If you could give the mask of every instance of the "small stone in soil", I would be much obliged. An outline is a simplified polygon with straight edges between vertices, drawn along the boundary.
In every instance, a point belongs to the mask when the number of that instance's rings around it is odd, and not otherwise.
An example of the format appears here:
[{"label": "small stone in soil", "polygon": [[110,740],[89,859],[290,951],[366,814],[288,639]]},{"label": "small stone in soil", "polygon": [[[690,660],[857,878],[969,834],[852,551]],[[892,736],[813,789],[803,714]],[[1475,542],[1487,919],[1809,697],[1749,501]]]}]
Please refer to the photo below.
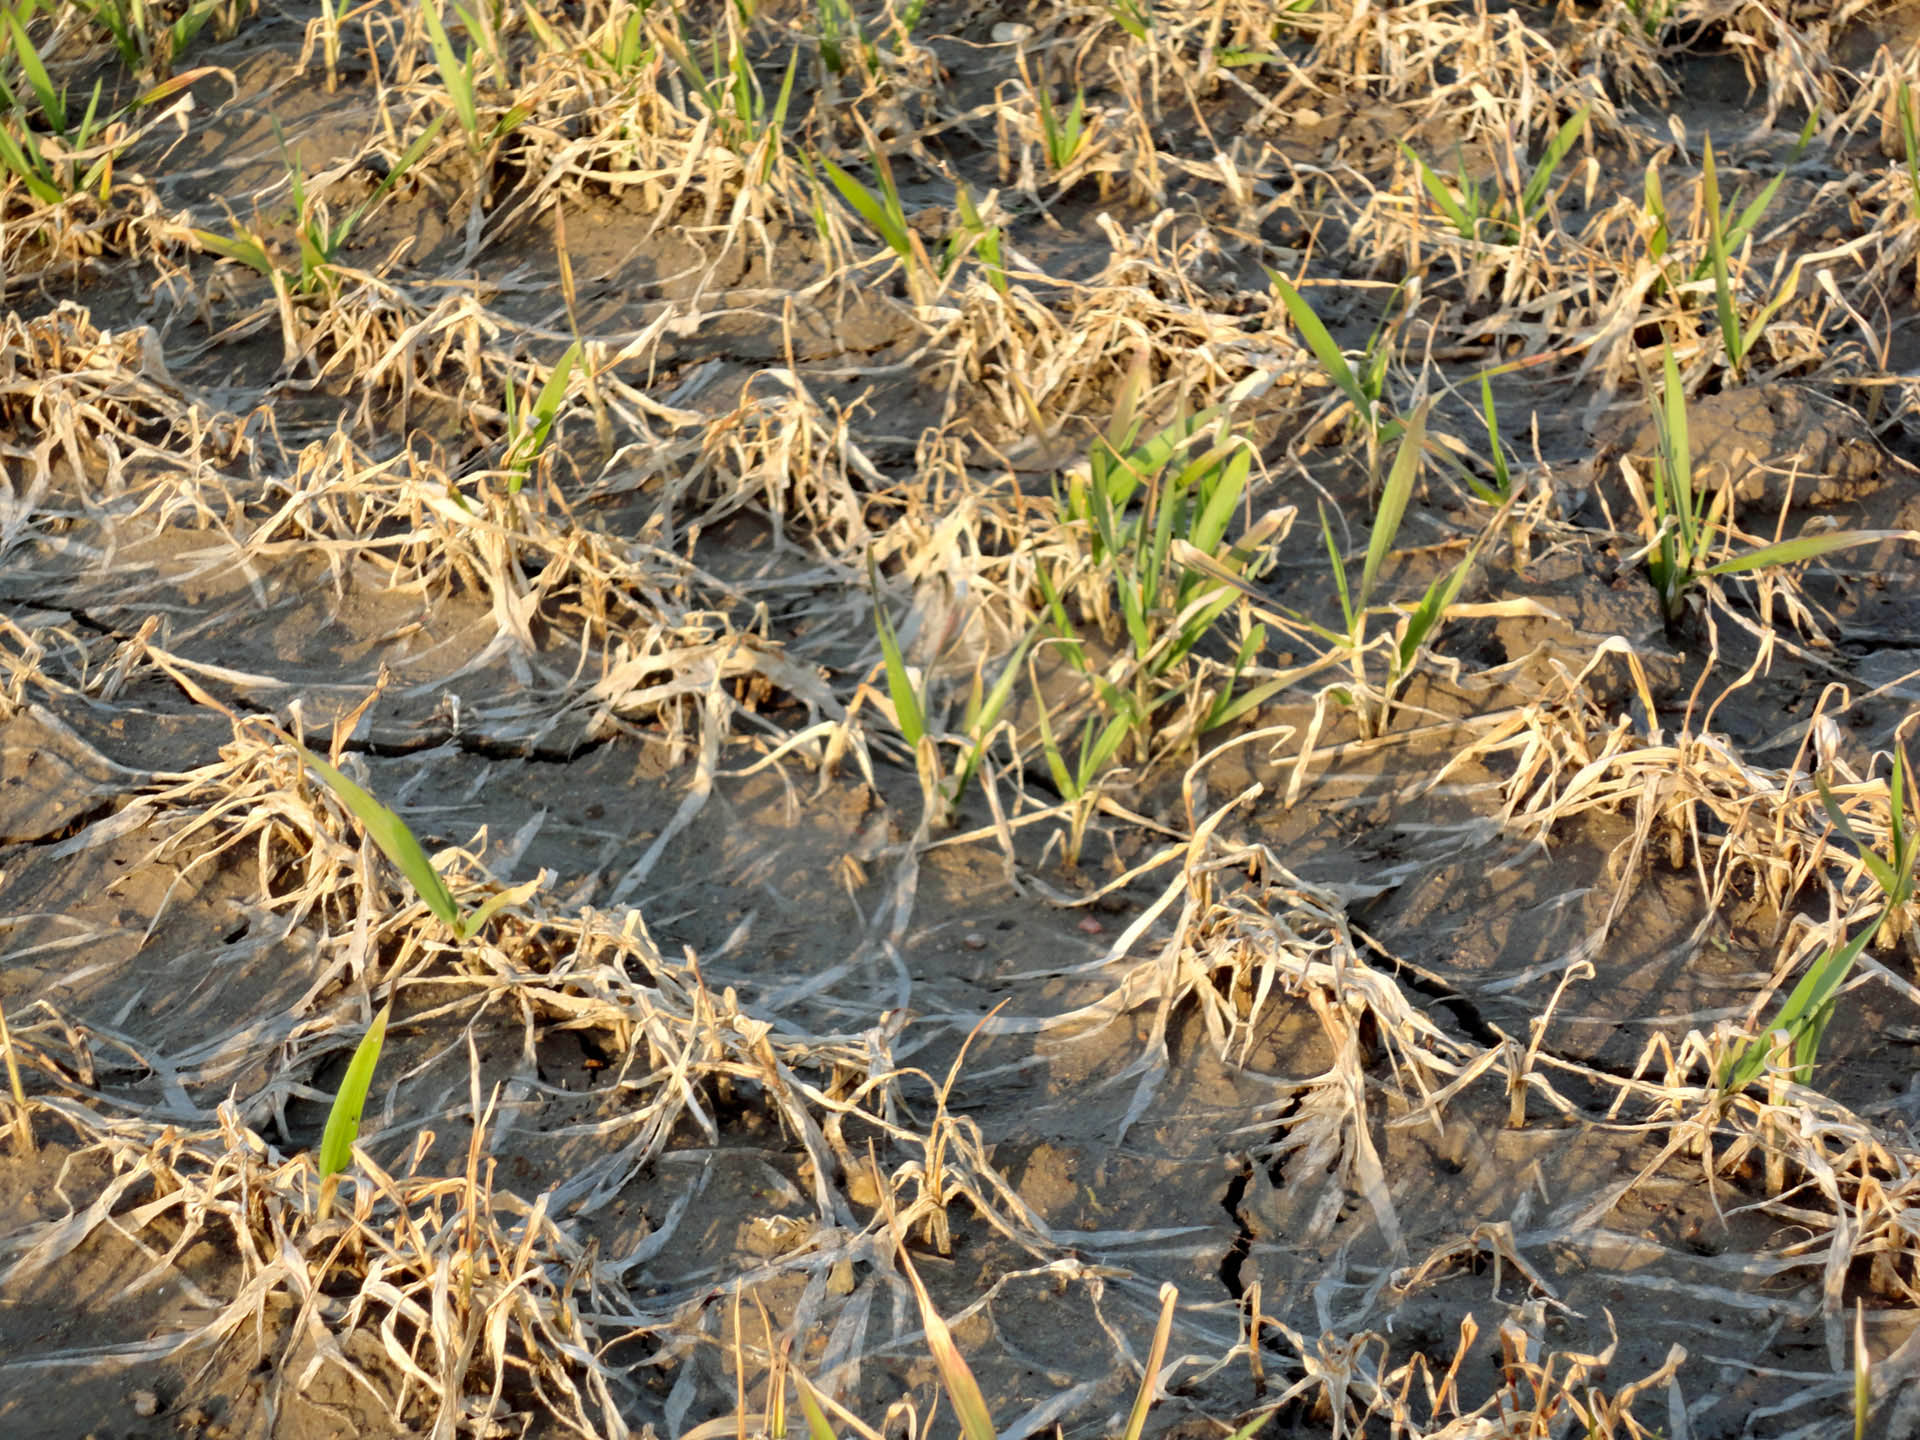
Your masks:
[{"label": "small stone in soil", "polygon": [[984,949],[987,943],[986,937],[978,932],[968,932],[963,939],[963,944],[967,949],[976,951]]},{"label": "small stone in soil", "polygon": [[1104,927],[1100,921],[1090,916],[1081,919],[1078,923],[1078,928],[1084,933],[1090,935],[1098,935],[1104,932]]}]

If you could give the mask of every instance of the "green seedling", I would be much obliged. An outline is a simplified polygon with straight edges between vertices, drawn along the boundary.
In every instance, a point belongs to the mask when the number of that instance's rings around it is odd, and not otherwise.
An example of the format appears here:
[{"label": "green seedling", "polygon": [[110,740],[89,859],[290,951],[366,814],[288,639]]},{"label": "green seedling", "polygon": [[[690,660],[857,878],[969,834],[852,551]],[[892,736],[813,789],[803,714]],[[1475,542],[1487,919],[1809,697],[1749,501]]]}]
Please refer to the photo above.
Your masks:
[{"label": "green seedling", "polygon": [[109,33],[129,72],[164,79],[170,73],[172,62],[215,16],[225,12],[231,24],[233,0],[193,0],[180,15],[169,22],[158,0],[72,0],[76,7]]},{"label": "green seedling", "polygon": [[[709,36],[706,66],[702,65],[680,35],[677,11],[672,35],[662,34],[660,45],[672,59],[710,117],[723,144],[736,151],[745,151],[765,128],[766,100],[737,34],[730,33],[727,55],[721,57],[718,36]],[[790,62],[789,77],[794,72]]]},{"label": "green seedling", "polygon": [[1292,322],[1327,377],[1352,407],[1354,422],[1368,440],[1370,471],[1380,448],[1392,442],[1400,433],[1401,422],[1388,418],[1385,400],[1385,378],[1389,355],[1385,318],[1370,338],[1357,372],[1351,365],[1315,311],[1285,277],[1268,268],[1268,278]]},{"label": "green seedling", "polygon": [[[1720,206],[1718,180],[1709,140],[1703,166],[1703,207],[1707,212],[1708,233],[1701,256],[1680,282],[1667,272],[1666,263],[1672,247],[1672,226],[1657,168],[1649,164],[1643,184],[1643,215],[1650,257],[1663,273],[1648,294],[1653,298],[1678,291],[1684,303],[1691,303],[1686,283],[1697,285],[1714,276],[1716,264],[1726,270],[1730,256],[1740,253],[1775,199],[1787,173],[1784,168],[1743,204],[1737,196]],[[1797,161],[1811,142],[1818,125],[1819,113],[1809,114],[1788,161]],[[1712,198],[1707,198],[1706,184],[1712,184]],[[1777,297],[1767,317],[1781,302]]]},{"label": "green seedling", "polygon": [[[929,292],[929,281],[937,272],[918,233],[909,225],[889,160],[876,144],[868,146],[878,188],[877,194],[826,156],[816,158],[845,205],[881,239],[902,263],[910,295],[920,304]],[[815,223],[824,231],[824,216]],[[806,162],[812,174],[813,158]]]},{"label": "green seedling", "polygon": [[36,201],[53,206],[74,195],[91,192],[104,205],[111,195],[114,160],[131,140],[121,121],[134,111],[168,97],[206,72],[198,71],[154,87],[123,110],[107,116],[100,112],[104,81],[97,81],[83,112],[76,117],[69,88],[55,85],[25,27],[32,12],[7,10],[0,31],[0,52],[10,50],[47,129],[43,134],[25,123],[21,98],[0,78],[0,101],[10,113],[0,129],[0,174],[13,176]]},{"label": "green seedling", "polygon": [[[1063,528],[1085,538],[1088,564],[1101,581],[1092,594],[1093,615],[1104,630],[1113,630],[1116,617],[1130,644],[1131,693],[1126,711],[1138,755],[1149,750],[1151,716],[1180,689],[1168,682],[1239,594],[1239,587],[1266,567],[1280,516],[1271,516],[1230,546],[1226,534],[1246,495],[1254,452],[1246,439],[1219,431],[1228,407],[1217,405],[1178,420],[1143,439],[1146,373],[1137,365],[1126,380],[1105,433],[1095,439],[1085,471],[1072,473],[1056,502]],[[1057,632],[1070,645],[1067,654],[1085,673],[1087,663],[1052,577],[1043,582]]]},{"label": "green seedling", "polygon": [[1479,378],[1481,389],[1482,409],[1488,444],[1489,462],[1494,474],[1494,482],[1491,487],[1470,476],[1468,482],[1474,493],[1483,501],[1497,505],[1505,503],[1512,495],[1513,477],[1501,438],[1493,393],[1488,375],[1483,371]]},{"label": "green seedling", "polygon": [[763,133],[761,156],[756,172],[759,185],[769,185],[784,153],[784,129],[791,101],[800,51],[796,48],[791,54],[774,107],[763,125],[756,119]]},{"label": "green seedling", "polygon": [[[1709,136],[1703,148],[1703,200],[1709,227],[1707,265],[1713,281],[1717,317],[1732,372],[1737,376],[1745,376],[1746,361],[1773,316],[1795,292],[1798,270],[1795,266],[1796,284],[1784,285],[1747,325],[1740,321],[1731,277],[1730,258],[1736,243],[1727,225],[1728,215],[1722,213],[1714,154]],[[1768,202],[1781,177],[1776,176],[1760,198]],[[1740,233],[1742,240],[1751,228],[1751,223]],[[1756,211],[1753,223],[1760,217]]]},{"label": "green seedling", "polygon": [[1807,972],[1781,1006],[1764,1036],[1750,1041],[1730,1057],[1720,1085],[1724,1093],[1736,1094],[1759,1077],[1777,1044],[1774,1037],[1783,1035],[1792,1055],[1789,1073],[1798,1084],[1808,1082],[1824,1034],[1834,1017],[1839,992],[1853,966],[1889,918],[1912,901],[1915,890],[1915,859],[1920,856],[1920,804],[1913,794],[1904,746],[1895,742],[1889,782],[1889,855],[1882,856],[1855,830],[1822,776],[1816,778],[1822,804],[1833,827],[1846,839],[1881,893],[1881,903],[1872,919],[1843,944],[1829,949]]},{"label": "green seedling", "polygon": [[321,198],[308,190],[306,177],[295,156],[283,152],[294,209],[294,221],[300,258],[298,269],[282,269],[265,238],[259,231],[230,216],[228,236],[198,228],[191,232],[204,250],[247,266],[296,297],[330,300],[338,294],[340,279],[337,258],[362,220],[384,199],[426,152],[444,123],[445,116],[437,116],[399,158],[371,194],[336,221]]},{"label": "green seedling", "polygon": [[1086,135],[1084,89],[1077,86],[1072,101],[1063,112],[1056,108],[1048,87],[1043,84],[1035,90],[1044,151],[1051,171],[1057,175],[1067,170],[1078,154]]},{"label": "green seedling", "polygon": [[327,1219],[339,1182],[339,1175],[349,1166],[393,1004],[390,999],[378,1012],[354,1052],[329,1111],[318,1156],[318,1167],[322,1185],[317,1214],[320,1221]]},{"label": "green seedling", "polygon": [[1916,221],[1920,221],[1920,122],[1916,118],[1916,105],[1913,85],[1907,84],[1902,86],[1897,93],[1898,121],[1902,137],[1905,167],[1909,182],[1913,214]]},{"label": "green seedling", "polygon": [[[918,687],[907,664],[897,631],[882,602],[877,563],[869,556],[869,578],[875,605],[875,628],[882,652],[885,677],[897,727],[913,752],[925,810],[933,827],[945,826],[974,778],[1004,714],[1032,636],[1021,639],[990,689],[985,684],[984,661],[976,667],[958,736],[939,735],[931,709],[931,673],[937,664],[928,666],[928,679]],[[950,774],[939,750],[942,740],[956,744],[960,750],[959,767]]]},{"label": "green seedling", "polygon": [[582,343],[577,338],[561,356],[536,394],[530,378],[523,397],[516,398],[515,386],[509,381],[506,391],[506,419],[509,441],[502,467],[508,475],[508,493],[517,495],[531,474],[547,443],[566,395],[572,373],[582,354]]},{"label": "green seedling", "polygon": [[1534,232],[1558,169],[1586,128],[1590,107],[1583,105],[1560,125],[1525,183],[1514,196],[1499,195],[1496,185],[1469,179],[1462,163],[1455,184],[1450,185],[1402,140],[1401,151],[1414,164],[1424,189],[1461,238],[1509,245]]},{"label": "green seedling", "polygon": [[942,281],[951,276],[961,259],[970,253],[979,255],[982,268],[990,284],[1004,297],[1008,292],[1008,279],[1004,263],[1002,226],[985,223],[965,182],[959,181],[956,190],[956,209],[961,225],[949,238],[939,271]]},{"label": "green seedling", "polygon": [[1626,13],[1633,19],[1643,36],[1649,39],[1657,39],[1669,20],[1679,0],[1625,0]]},{"label": "green seedling", "polygon": [[332,765],[302,748],[300,752],[303,762],[319,776],[357,818],[375,844],[399,870],[431,913],[448,927],[457,941],[464,942],[478,934],[501,908],[524,900],[539,886],[537,881],[492,894],[471,910],[462,909],[403,820]]},{"label": "green seedling", "polygon": [[1149,0],[1109,0],[1105,8],[1108,16],[1122,31],[1136,41],[1147,41],[1153,28],[1153,18]]},{"label": "green seedling", "polygon": [[1727,515],[1732,487],[1722,485],[1709,497],[1694,483],[1684,388],[1670,347],[1663,347],[1664,392],[1655,412],[1660,451],[1653,470],[1653,493],[1650,503],[1635,482],[1635,489],[1653,535],[1645,559],[1668,625],[1676,624],[1685,609],[1689,592],[1704,579],[1804,562],[1843,549],[1897,537],[1902,532],[1838,531],[1803,536],[1714,559],[1731,541]]},{"label": "green seedling", "polygon": [[[631,8],[623,19],[610,17],[596,38],[579,52],[584,63],[620,79],[634,78],[651,66],[656,54],[655,47],[647,42],[646,19],[649,7],[643,4]],[[529,6],[525,12],[531,23],[552,29],[534,7]],[[542,33],[543,42],[549,50],[562,50],[566,44],[556,32],[549,42]]]},{"label": "green seedling", "polygon": [[[1386,561],[1390,558],[1422,465],[1430,400],[1423,401],[1408,418],[1375,515],[1358,588],[1352,589],[1324,507],[1320,511],[1321,526],[1345,626],[1344,635],[1318,632],[1348,650],[1355,679],[1356,698],[1369,690],[1366,661],[1368,623],[1375,591]],[[1418,603],[1399,618],[1388,654],[1388,675],[1376,711],[1362,705],[1359,711],[1363,732],[1369,736],[1383,732],[1390,722],[1397,697],[1423,652],[1437,634],[1467,578],[1488,531],[1476,539],[1455,567],[1432,581]]]},{"label": "green seedling", "polygon": [[816,41],[822,64],[836,76],[843,75],[849,66],[849,60],[856,57],[869,78],[879,75],[879,58],[877,49],[867,38],[848,0],[820,0],[817,9]]},{"label": "green seedling", "polygon": [[1085,834],[1100,795],[1100,781],[1130,732],[1144,729],[1151,717],[1140,710],[1133,696],[1097,676],[1092,678],[1103,706],[1084,718],[1071,764],[1054,730],[1036,672],[1029,679],[1035,697],[1039,742],[1056,790],[1069,808],[1064,860],[1070,870],[1079,866]]},{"label": "green seedling", "polygon": [[489,125],[482,120],[479,96],[479,66],[482,58],[504,83],[504,56],[490,27],[455,0],[452,6],[468,35],[466,54],[457,52],[447,29],[441,5],[435,0],[422,0],[421,13],[445,94],[474,154],[482,154],[524,122],[531,110],[524,104],[514,104]]}]

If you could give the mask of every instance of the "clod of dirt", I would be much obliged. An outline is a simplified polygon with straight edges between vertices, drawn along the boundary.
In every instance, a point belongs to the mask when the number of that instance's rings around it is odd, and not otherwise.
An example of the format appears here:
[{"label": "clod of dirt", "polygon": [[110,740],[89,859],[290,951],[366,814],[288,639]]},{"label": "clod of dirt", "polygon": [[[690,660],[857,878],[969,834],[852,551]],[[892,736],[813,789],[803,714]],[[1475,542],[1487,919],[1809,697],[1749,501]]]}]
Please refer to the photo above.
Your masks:
[{"label": "clod of dirt", "polygon": [[[1881,448],[1860,416],[1843,404],[1805,386],[1772,382],[1690,400],[1687,418],[1694,484],[1711,492],[1731,484],[1735,501],[1771,514],[1783,507],[1824,507],[1854,502],[1874,493],[1886,483],[1888,467],[1901,464]],[[1630,457],[1647,483],[1660,451],[1659,431],[1652,410],[1643,406],[1601,423],[1592,476],[1618,520],[1636,511],[1617,464],[1623,456]]]}]

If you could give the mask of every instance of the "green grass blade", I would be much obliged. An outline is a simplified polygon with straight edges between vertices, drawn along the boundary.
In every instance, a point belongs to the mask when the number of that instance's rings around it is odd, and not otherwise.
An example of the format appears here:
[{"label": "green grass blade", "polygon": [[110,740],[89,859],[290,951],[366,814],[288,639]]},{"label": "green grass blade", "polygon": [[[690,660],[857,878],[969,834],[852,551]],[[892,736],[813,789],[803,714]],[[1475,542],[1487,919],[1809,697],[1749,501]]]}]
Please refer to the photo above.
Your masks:
[{"label": "green grass blade", "polygon": [[1247,445],[1237,444],[1234,453],[1220,469],[1205,500],[1203,508],[1190,533],[1190,543],[1207,554],[1214,556],[1224,538],[1227,527],[1244,494],[1250,473],[1253,453]]},{"label": "green grass blade", "polygon": [[1463,239],[1471,240],[1477,237],[1476,217],[1426,162],[1404,142],[1399,141],[1400,149],[1416,167],[1421,184],[1435,204]]},{"label": "green grass blade", "polygon": [[424,131],[406,149],[371,194],[353,209],[334,231],[334,248],[344,243],[361,219],[387,195],[423,156],[444,125],[447,117],[444,112],[435,116]]},{"label": "green grass blade", "polygon": [[1521,198],[1520,218],[1523,224],[1534,218],[1561,163],[1584,131],[1591,105],[1583,105],[1559,127],[1542,158],[1535,168]]},{"label": "green grass blade", "polygon": [[1432,402],[1430,398],[1420,402],[1406,424],[1377,509],[1366,555],[1355,610],[1364,612],[1369,602],[1381,568],[1391,551],[1420,471],[1423,456],[1426,420]]},{"label": "green grass blade", "polygon": [[1123,1440],[1139,1440],[1152,1402],[1156,1380],[1167,1349],[1178,1291],[1171,1283],[1162,1285],[1160,1293],[1161,1309],[1140,1384],[1123,1435]]},{"label": "green grass blade", "polygon": [[1858,958],[1877,933],[1885,914],[1884,910],[1842,946],[1830,950],[1811,967],[1792,992],[1762,1036],[1747,1042],[1731,1063],[1722,1088],[1731,1094],[1741,1091],[1761,1073],[1771,1049],[1770,1035],[1784,1029],[1794,1038],[1796,1054],[1801,1053],[1801,1040],[1811,1032],[1812,1050],[1817,1052],[1822,1009],[1831,1014],[1830,1003]]},{"label": "green grass blade", "polygon": [[1715,576],[1747,572],[1772,566],[1794,564],[1846,548],[1907,537],[1908,531],[1838,531],[1822,534],[1808,535],[1743,552],[1706,568],[1702,573]]},{"label": "green grass blade", "polygon": [[820,163],[843,200],[888,246],[904,262],[910,262],[912,253],[911,241],[904,225],[896,222],[887,205],[863,184],[829,158],[820,156]]},{"label": "green grass blade", "polygon": [[1332,533],[1324,504],[1320,504],[1318,512],[1322,533],[1348,634],[1352,636],[1355,629],[1356,614],[1352,602],[1344,563]]},{"label": "green grass blade", "polygon": [[392,1004],[390,999],[376,1015],[355,1050],[329,1112],[318,1156],[319,1171],[323,1180],[344,1170],[351,1161],[352,1148],[357,1138],[365,1104],[384,1039]]},{"label": "green grass blade", "polygon": [[1494,494],[1502,502],[1512,493],[1512,476],[1500,437],[1495,403],[1488,376],[1483,372],[1480,376],[1483,412],[1489,444],[1490,461],[1495,477]]},{"label": "green grass blade", "polygon": [[791,1372],[808,1428],[809,1440],[836,1440],[835,1433],[825,1414],[817,1392],[808,1380],[797,1369]]},{"label": "green grass blade", "polygon": [[1684,559],[1689,572],[1695,564],[1699,549],[1697,532],[1698,516],[1696,512],[1691,473],[1691,449],[1684,387],[1670,346],[1663,346],[1663,407],[1657,412],[1664,470],[1685,553]]},{"label": "green grass blade", "polygon": [[984,757],[987,738],[997,725],[1009,702],[1029,648],[1038,634],[1037,628],[1024,636],[1007,659],[994,685],[980,705],[967,716],[968,750],[954,783],[952,799],[956,802],[964,795]]},{"label": "green grass blade", "polygon": [[1713,278],[1718,321],[1732,368],[1738,375],[1744,368],[1743,337],[1733,297],[1728,260],[1729,247],[1724,229],[1712,144],[1709,136],[1705,142],[1703,156],[1704,205],[1709,225],[1708,260]]},{"label": "green grass blade", "polygon": [[1147,719],[1132,697],[1106,681],[1095,679],[1104,703],[1113,714],[1106,724],[1087,744],[1084,736],[1079,759],[1078,793],[1084,793],[1112,759],[1130,731]]},{"label": "green grass blade", "polygon": [[30,155],[10,132],[0,128],[0,164],[17,177],[35,199],[46,205],[57,205],[65,198],[61,190],[48,179],[38,161],[37,151]]},{"label": "green grass blade", "polygon": [[223,237],[213,232],[197,229],[191,232],[202,248],[224,258],[244,264],[266,277],[271,277],[274,272],[273,261],[262,245],[252,237],[237,229],[233,237]]},{"label": "green grass blade", "polygon": [[870,583],[875,605],[875,625],[882,650],[889,693],[901,734],[910,746],[917,747],[927,732],[925,714],[907,668],[896,630],[888,613],[880,586],[877,565],[869,555]]},{"label": "green grass blade", "polygon": [[1290,318],[1327,376],[1352,403],[1364,423],[1371,425],[1373,417],[1369,398],[1350,368],[1342,352],[1313,309],[1283,276],[1269,268],[1267,274]]},{"label": "green grass blade", "polygon": [[582,353],[581,341],[574,340],[556,363],[541,389],[528,406],[525,419],[526,431],[516,438],[509,453],[507,468],[511,473],[508,492],[517,493],[527,473],[545,445],[555,423],[573,371]]},{"label": "green grass blade", "polygon": [[398,816],[330,764],[302,748],[302,758],[352,812],[378,846],[409,881],[428,909],[451,929],[460,930],[460,909],[411,831]]},{"label": "green grass blade", "polygon": [[68,129],[64,92],[55,88],[38,52],[29,37],[19,15],[8,9],[6,16],[15,54],[46,119],[57,135],[66,137]]},{"label": "green grass blade", "polygon": [[470,141],[477,143],[480,132],[470,53],[465,62],[458,56],[446,30],[439,5],[433,0],[425,0],[421,9],[439,72],[459,120]]},{"label": "green grass blade", "polygon": [[1849,841],[1884,893],[1891,898],[1899,887],[1899,879],[1893,867],[1887,863],[1855,829],[1833,795],[1824,777],[1816,776],[1816,782],[1823,806],[1832,824]]}]

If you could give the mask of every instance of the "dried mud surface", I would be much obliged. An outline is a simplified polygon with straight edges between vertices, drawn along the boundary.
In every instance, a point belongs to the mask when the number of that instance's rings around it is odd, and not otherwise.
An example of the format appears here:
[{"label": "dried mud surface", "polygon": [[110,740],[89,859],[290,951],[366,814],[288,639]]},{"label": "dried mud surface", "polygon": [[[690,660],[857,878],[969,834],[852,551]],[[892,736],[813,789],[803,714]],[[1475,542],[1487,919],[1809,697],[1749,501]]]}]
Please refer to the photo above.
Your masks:
[{"label": "dried mud surface", "polygon": [[[338,212],[373,193],[368,136],[434,80],[402,21],[349,34],[335,89],[303,46],[311,9],[265,5],[191,47],[193,110],[129,151],[152,209],[71,265],[10,248],[0,511],[0,984],[38,1147],[0,1152],[0,1435],[74,1438],[729,1434],[765,1424],[777,1358],[889,1437],[926,1423],[938,1382],[895,1242],[904,1243],[1007,1434],[1119,1432],[1168,1282],[1180,1295],[1150,1434],[1222,1436],[1278,1401],[1267,1435],[1583,1435],[1576,1397],[1623,1437],[1848,1434],[1856,1315],[1878,1371],[1874,1434],[1915,1434],[1915,928],[1872,950],[1782,1128],[1712,1108],[1703,1046],[1772,1006],[1860,869],[1817,857],[1809,754],[1866,784],[1920,696],[1920,389],[1911,256],[1870,269],[1879,132],[1823,130],[1806,159],[1787,156],[1808,110],[1781,38],[1821,24],[1757,0],[1671,21],[1659,96],[1592,62],[1609,120],[1558,206],[1589,217],[1640,193],[1640,171],[1671,129],[1712,136],[1747,194],[1784,165],[1790,177],[1747,265],[1862,243],[1830,267],[1863,321],[1796,301],[1752,375],[1711,374],[1711,338],[1689,349],[1697,471],[1759,540],[1821,524],[1889,536],[1779,577],[1728,580],[1670,624],[1646,575],[1631,483],[1660,453],[1647,399],[1660,334],[1538,293],[1459,248],[1390,238],[1418,196],[1397,138],[1442,157],[1483,123],[1396,92],[1377,53],[1341,75],[1310,30],[1282,34],[1287,63],[1123,80],[1125,33],[1087,14],[926,6],[911,64],[864,98],[826,75],[801,6],[763,5],[746,31],[758,83],[772,91],[800,45],[792,135],[857,168],[871,127],[930,251],[946,243],[957,175],[999,198],[1023,313],[972,269],[924,305],[849,213],[855,256],[829,256],[799,201],[761,206],[711,154],[609,185],[556,101],[477,169],[458,144],[372,210],[342,262],[380,274],[289,320],[262,278],[185,238],[257,205],[291,246],[278,126]],[[1520,494],[1377,736],[1296,632],[1273,635],[1249,676],[1294,677],[1249,714],[1109,781],[1078,866],[1063,864],[1061,796],[1037,750],[996,756],[949,826],[930,826],[878,665],[868,556],[914,636],[950,628],[949,695],[1043,616],[1020,530],[1105,422],[1136,349],[1166,410],[1271,370],[1235,417],[1260,454],[1251,511],[1297,506],[1259,604],[1338,626],[1319,503],[1358,568],[1375,499],[1361,450],[1261,274],[1282,268],[1358,353],[1419,252],[1424,301],[1390,373],[1486,476],[1476,375],[1490,366]],[[527,885],[476,941],[455,944],[290,747],[299,735],[401,814],[465,899]],[[996,108],[1098,31],[1081,62],[1102,137],[1078,181],[996,160]],[[605,437],[578,377],[538,471],[507,505],[500,389],[550,367],[577,325],[608,379]],[[1404,614],[1493,514],[1434,462],[1381,580]],[[354,1043],[389,997],[395,1012],[339,1214],[316,1219],[313,1154]],[[1819,37],[1855,79],[1920,30],[1920,10],[1879,4]],[[1424,6],[1542,38],[1587,31],[1597,7]],[[1214,7],[1158,6],[1192,62]],[[1698,144],[1664,160],[1673,212],[1700,174]],[[75,39],[57,54],[87,85],[119,62]],[[562,302],[554,215],[563,217],[576,314]],[[726,10],[693,8],[688,32],[727,34]],[[1006,333],[967,317],[1007,303]]]}]

